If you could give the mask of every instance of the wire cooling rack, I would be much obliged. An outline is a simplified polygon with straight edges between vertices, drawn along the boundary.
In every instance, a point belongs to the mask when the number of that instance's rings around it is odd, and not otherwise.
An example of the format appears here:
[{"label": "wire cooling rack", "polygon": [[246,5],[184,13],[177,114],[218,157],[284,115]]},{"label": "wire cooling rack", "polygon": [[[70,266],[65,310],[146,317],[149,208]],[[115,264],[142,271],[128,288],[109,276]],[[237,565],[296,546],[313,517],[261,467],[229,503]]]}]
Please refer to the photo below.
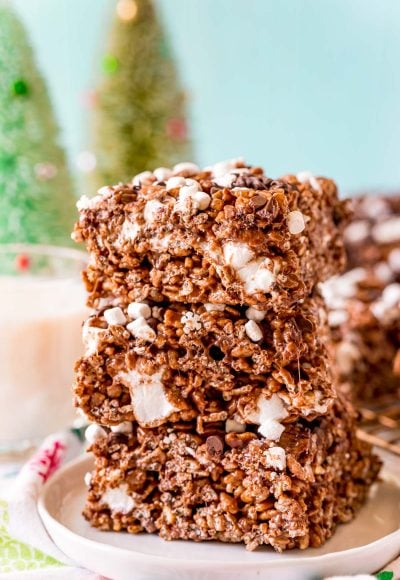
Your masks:
[{"label": "wire cooling rack", "polygon": [[386,396],[380,398],[373,403],[367,405],[363,404],[359,409],[361,416],[361,421],[359,426],[358,435],[359,438],[376,446],[400,456],[400,399],[392,397]]}]

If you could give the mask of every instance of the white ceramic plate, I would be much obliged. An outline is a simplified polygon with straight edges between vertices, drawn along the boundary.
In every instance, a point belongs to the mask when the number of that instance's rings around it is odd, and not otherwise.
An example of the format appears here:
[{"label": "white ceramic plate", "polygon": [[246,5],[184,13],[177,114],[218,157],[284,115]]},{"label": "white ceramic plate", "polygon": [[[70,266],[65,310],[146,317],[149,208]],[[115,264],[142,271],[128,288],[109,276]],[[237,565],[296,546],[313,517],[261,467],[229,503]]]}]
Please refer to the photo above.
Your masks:
[{"label": "white ceramic plate", "polygon": [[66,466],[53,476],[45,486],[39,501],[39,511],[47,531],[60,549],[81,566],[114,580],[237,580],[260,579],[299,580],[325,576],[375,572],[399,554],[400,548],[400,490],[390,473],[384,474],[384,481],[376,486],[375,492],[353,522],[339,527],[334,537],[321,548],[302,551],[296,550],[280,554],[266,548],[247,553],[242,545],[211,542],[195,543],[182,541],[166,542],[151,534],[129,535],[124,533],[102,532],[90,527],[81,514],[87,488],[83,481],[84,474],[91,469],[92,461],[91,457],[84,457]]}]

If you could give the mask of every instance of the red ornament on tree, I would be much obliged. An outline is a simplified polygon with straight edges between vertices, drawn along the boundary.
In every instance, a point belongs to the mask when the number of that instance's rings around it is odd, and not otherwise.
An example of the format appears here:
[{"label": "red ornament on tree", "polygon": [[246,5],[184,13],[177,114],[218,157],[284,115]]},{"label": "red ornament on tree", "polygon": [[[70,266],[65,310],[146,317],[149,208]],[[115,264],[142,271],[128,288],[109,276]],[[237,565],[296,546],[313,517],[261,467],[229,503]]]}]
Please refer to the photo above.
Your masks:
[{"label": "red ornament on tree", "polygon": [[166,132],[168,137],[175,140],[182,140],[186,139],[187,135],[187,125],[185,119],[181,118],[172,118],[167,121],[166,128]]},{"label": "red ornament on tree", "polygon": [[30,258],[25,254],[20,254],[16,256],[15,265],[17,271],[22,272],[29,270],[30,266]]}]

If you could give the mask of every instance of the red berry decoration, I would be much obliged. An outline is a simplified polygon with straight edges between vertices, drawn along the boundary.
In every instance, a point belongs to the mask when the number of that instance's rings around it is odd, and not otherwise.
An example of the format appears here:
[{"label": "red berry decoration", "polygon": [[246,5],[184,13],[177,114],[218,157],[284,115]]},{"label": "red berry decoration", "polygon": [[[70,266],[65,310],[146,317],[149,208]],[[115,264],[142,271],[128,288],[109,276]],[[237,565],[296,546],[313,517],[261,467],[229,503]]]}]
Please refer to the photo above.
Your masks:
[{"label": "red berry decoration", "polygon": [[16,266],[17,271],[22,272],[29,270],[30,266],[30,258],[25,254],[21,254],[16,257],[15,267]]},{"label": "red berry decoration", "polygon": [[166,128],[166,132],[168,136],[172,139],[177,140],[182,140],[186,139],[187,135],[187,127],[185,119],[181,118],[172,118],[167,121]]}]

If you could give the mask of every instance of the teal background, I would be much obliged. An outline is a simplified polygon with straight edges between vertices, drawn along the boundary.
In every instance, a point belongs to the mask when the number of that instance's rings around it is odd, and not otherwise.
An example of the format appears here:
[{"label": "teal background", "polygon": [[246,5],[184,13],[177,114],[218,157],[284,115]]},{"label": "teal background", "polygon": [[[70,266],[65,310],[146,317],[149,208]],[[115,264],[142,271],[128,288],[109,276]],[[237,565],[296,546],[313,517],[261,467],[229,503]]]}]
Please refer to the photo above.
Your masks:
[{"label": "teal background", "polygon": [[[262,164],[270,175],[306,169],[335,177],[345,193],[370,188],[396,188],[400,183],[400,0],[158,0],[160,13],[169,32],[184,84],[190,95],[190,112],[197,159],[201,165],[240,154],[253,163]],[[62,129],[62,137],[74,166],[77,154],[88,146],[85,135],[88,111],[82,106],[82,93],[94,86],[110,15],[115,5],[114,0],[13,0],[27,27],[43,71],[46,76]]]}]

